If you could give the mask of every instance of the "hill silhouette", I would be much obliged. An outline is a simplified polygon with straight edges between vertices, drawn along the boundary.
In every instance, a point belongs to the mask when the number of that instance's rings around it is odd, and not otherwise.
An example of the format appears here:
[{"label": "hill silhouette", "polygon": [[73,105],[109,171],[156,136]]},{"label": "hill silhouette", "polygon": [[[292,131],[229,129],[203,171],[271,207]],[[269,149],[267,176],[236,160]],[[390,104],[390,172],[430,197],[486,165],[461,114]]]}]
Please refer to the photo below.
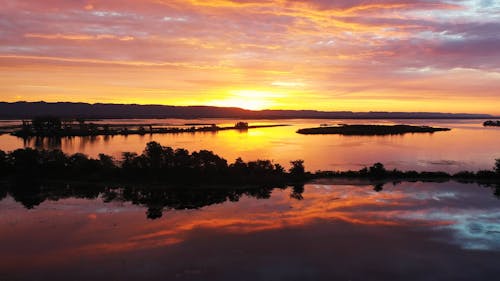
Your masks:
[{"label": "hill silhouette", "polygon": [[93,118],[98,119],[103,118],[180,118],[184,119],[209,118],[258,119],[262,118],[271,119],[304,118],[327,119],[442,119],[461,118],[465,119],[484,118],[489,118],[493,116],[486,114],[480,114],[421,112],[362,112],[340,111],[294,110],[267,110],[255,111],[232,107],[190,106],[150,105],[126,104],[83,103],[63,102],[21,102],[0,102],[0,118],[6,119],[27,118],[48,115],[70,118]]}]

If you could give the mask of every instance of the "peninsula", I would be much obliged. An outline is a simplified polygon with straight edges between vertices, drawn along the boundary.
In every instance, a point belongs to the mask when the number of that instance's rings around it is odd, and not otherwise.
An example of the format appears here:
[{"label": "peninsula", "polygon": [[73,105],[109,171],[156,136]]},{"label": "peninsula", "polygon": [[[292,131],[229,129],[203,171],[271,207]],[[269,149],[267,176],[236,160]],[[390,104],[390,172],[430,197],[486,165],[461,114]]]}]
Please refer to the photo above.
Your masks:
[{"label": "peninsula", "polygon": [[288,126],[283,124],[259,125],[250,125],[246,122],[238,122],[233,126],[220,127],[215,124],[193,124],[182,127],[177,126],[163,127],[154,127],[156,124],[103,124],[87,123],[82,119],[75,121],[71,119],[69,120],[62,120],[60,117],[38,117],[34,118],[30,121],[23,121],[18,130],[14,130],[11,134],[18,137],[63,137],[86,136],[93,136],[134,135],[157,134],[174,134],[185,133],[208,132],[215,132],[227,130],[234,130],[245,131],[251,129],[284,126]]}]

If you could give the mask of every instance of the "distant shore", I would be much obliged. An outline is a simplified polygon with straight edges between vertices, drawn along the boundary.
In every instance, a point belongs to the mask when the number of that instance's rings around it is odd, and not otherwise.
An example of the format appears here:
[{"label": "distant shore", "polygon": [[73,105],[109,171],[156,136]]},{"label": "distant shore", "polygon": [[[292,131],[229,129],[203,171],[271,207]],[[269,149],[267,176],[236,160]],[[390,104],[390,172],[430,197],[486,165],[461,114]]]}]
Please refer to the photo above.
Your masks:
[{"label": "distant shore", "polygon": [[28,119],[40,116],[54,115],[66,118],[105,119],[125,119],[178,118],[183,119],[220,118],[244,120],[259,119],[490,119],[496,117],[489,114],[449,113],[433,112],[375,112],[329,111],[307,110],[249,110],[233,107],[195,106],[144,105],[132,104],[110,104],[98,103],[94,104],[70,102],[20,102],[0,102],[0,118],[11,119]]}]

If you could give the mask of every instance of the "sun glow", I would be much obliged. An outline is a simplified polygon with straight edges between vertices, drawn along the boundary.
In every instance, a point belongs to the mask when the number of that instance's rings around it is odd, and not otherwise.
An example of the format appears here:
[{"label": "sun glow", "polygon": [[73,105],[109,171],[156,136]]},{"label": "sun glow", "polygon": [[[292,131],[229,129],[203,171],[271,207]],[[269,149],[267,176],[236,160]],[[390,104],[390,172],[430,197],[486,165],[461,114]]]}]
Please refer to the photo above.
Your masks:
[{"label": "sun glow", "polygon": [[210,101],[209,105],[215,106],[230,107],[237,107],[245,109],[254,110],[258,110],[267,109],[275,106],[278,104],[277,99],[282,97],[285,95],[274,92],[255,90],[233,90],[228,92],[228,97],[226,98],[215,100]]}]

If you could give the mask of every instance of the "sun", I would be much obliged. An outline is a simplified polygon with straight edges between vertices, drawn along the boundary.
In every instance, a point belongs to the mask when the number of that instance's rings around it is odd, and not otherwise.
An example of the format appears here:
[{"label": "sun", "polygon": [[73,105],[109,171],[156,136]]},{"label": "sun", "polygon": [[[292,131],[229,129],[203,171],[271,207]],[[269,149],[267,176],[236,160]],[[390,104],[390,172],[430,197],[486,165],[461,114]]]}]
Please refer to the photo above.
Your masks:
[{"label": "sun", "polygon": [[213,100],[209,103],[209,105],[225,107],[236,107],[251,110],[261,110],[271,108],[277,104],[276,98],[282,97],[282,94],[277,93],[268,91],[254,90],[233,90],[228,92],[228,97],[223,99]]}]

